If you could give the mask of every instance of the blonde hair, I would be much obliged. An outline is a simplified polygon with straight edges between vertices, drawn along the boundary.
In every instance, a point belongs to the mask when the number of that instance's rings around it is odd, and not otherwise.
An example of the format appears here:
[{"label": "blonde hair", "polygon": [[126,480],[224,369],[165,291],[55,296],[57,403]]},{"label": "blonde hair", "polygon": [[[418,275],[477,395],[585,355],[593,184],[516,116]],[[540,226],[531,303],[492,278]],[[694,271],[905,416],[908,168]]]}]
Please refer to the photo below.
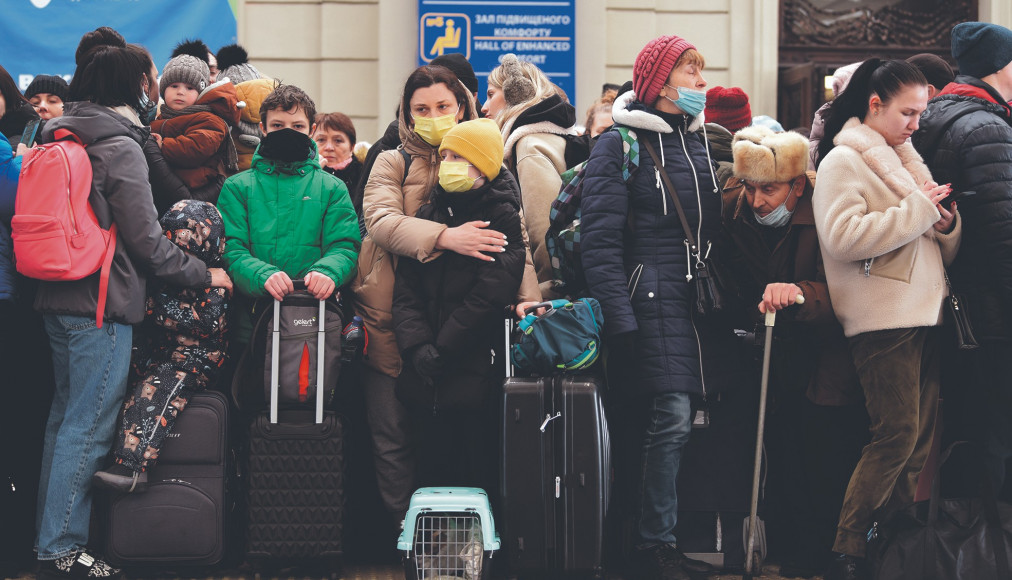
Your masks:
[{"label": "blonde hair", "polygon": [[[553,95],[560,94],[560,89],[535,65],[519,59],[507,64],[504,58],[504,63],[492,70],[488,77],[489,85],[503,91],[507,106],[497,114],[494,120],[499,126],[505,139],[508,135],[516,119],[527,109]],[[526,98],[512,104],[506,99],[511,83],[526,85],[518,92]],[[509,74],[507,68],[512,69],[513,75]],[[565,94],[561,93],[562,98],[566,99]],[[529,89],[533,85],[533,92]]]}]

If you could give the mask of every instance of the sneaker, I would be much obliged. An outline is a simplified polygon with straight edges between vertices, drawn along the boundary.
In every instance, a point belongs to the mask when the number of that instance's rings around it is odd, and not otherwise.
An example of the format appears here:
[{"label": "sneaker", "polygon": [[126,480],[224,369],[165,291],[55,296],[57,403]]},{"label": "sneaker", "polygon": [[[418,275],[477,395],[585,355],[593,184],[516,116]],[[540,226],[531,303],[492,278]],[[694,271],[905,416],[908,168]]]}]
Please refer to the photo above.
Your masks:
[{"label": "sneaker", "polygon": [[58,559],[40,561],[39,571],[36,580],[100,579],[104,580],[118,578],[121,574],[121,570],[113,567],[102,558],[85,549],[78,549],[71,553]]},{"label": "sneaker", "polygon": [[864,570],[864,559],[845,554],[838,554],[833,559],[824,576],[824,580],[866,580],[868,577]]},{"label": "sneaker", "polygon": [[97,471],[92,478],[92,482],[95,486],[120,492],[127,493],[136,493],[145,491],[147,487],[148,477],[147,472],[136,472],[122,465],[116,464],[105,470]]}]

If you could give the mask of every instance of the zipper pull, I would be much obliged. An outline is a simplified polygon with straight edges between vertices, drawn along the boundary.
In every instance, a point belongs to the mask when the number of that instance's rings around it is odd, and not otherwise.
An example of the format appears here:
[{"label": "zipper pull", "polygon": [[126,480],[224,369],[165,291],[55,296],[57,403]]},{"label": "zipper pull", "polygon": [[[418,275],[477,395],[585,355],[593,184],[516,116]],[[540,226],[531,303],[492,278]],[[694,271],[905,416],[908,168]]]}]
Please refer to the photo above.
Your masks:
[{"label": "zipper pull", "polygon": [[558,499],[561,497],[561,477],[557,476],[555,478],[555,498]]},{"label": "zipper pull", "polygon": [[454,214],[452,210],[452,208],[453,207],[447,206],[447,210],[449,214],[450,217],[454,217]]},{"label": "zipper pull", "polygon": [[494,349],[490,349],[491,355],[491,365],[495,366],[494,365],[495,363],[495,351]]},{"label": "zipper pull", "polygon": [[691,250],[688,239],[684,240],[684,244],[686,248],[686,258],[687,266],[686,281],[691,282],[693,278],[692,270],[691,255]]},{"label": "zipper pull", "polygon": [[870,277],[870,270],[872,263],[872,259],[866,259],[864,262],[864,273],[865,277]]}]

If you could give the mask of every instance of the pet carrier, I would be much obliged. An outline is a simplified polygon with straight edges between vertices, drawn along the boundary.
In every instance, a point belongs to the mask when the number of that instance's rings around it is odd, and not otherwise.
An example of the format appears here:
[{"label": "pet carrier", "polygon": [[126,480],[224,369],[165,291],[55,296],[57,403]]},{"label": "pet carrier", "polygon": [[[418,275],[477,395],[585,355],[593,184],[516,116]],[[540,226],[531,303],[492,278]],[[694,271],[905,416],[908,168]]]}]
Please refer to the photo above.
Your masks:
[{"label": "pet carrier", "polygon": [[491,577],[489,560],[500,545],[486,492],[477,488],[419,488],[412,496],[397,547],[404,554],[405,580],[446,580],[456,578],[471,580],[486,580]]}]

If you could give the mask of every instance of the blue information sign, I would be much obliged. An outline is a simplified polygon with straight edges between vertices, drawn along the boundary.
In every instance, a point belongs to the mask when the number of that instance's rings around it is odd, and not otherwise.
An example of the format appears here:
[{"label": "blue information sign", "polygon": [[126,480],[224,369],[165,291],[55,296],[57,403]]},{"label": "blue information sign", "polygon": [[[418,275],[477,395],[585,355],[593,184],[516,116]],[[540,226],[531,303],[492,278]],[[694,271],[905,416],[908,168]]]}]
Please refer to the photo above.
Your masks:
[{"label": "blue information sign", "polygon": [[36,0],[28,1],[0,0],[0,63],[12,76],[23,91],[37,74],[51,74],[63,76],[69,80],[75,69],[75,51],[82,35],[101,26],[110,26],[122,34],[127,41],[145,46],[151,53],[157,68],[161,71],[176,44],[187,38],[201,38],[213,52],[227,44],[236,42],[237,27],[234,3],[229,0]]},{"label": "blue information sign", "polygon": [[519,0],[513,1],[419,0],[419,65],[426,64],[439,55],[450,53],[461,53],[469,60],[479,81],[479,99],[484,101],[489,73],[497,66],[502,55],[511,53],[538,66],[549,78],[566,92],[571,102],[575,102],[575,0]]}]

